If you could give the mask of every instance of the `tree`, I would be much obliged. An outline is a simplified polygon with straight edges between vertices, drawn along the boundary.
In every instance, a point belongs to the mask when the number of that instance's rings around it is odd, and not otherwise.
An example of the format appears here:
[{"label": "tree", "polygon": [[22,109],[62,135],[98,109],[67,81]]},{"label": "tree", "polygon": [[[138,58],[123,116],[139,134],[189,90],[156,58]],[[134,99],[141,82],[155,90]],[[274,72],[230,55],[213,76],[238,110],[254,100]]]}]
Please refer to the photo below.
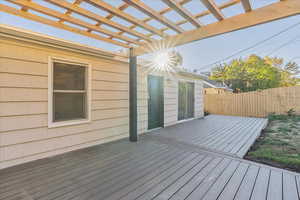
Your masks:
[{"label": "tree", "polygon": [[259,89],[263,89],[272,88],[283,86],[292,86],[296,85],[300,83],[300,79],[296,77],[299,73],[299,66],[294,62],[289,62],[286,64],[284,64],[284,59],[275,57],[273,58],[268,57],[262,58],[256,55],[251,55],[244,59],[235,59],[231,61],[227,64],[223,64],[215,67],[211,72],[210,79],[222,82],[230,86],[235,92],[240,91],[245,92],[250,91],[254,91]]}]

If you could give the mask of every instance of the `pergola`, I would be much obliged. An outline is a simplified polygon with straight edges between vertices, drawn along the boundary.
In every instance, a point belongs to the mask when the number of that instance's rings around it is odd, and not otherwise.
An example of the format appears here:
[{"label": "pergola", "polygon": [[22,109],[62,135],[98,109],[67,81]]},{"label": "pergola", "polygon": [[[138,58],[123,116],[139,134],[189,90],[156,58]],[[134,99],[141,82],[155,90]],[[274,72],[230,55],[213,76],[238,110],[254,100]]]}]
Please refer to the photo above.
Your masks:
[{"label": "pergola", "polygon": [[[69,31],[119,46],[130,50],[128,55],[130,67],[130,141],[137,141],[137,91],[136,86],[137,66],[136,56],[162,49],[169,48],[221,34],[265,23],[290,16],[300,14],[300,0],[282,0],[265,6],[257,9],[252,9],[250,0],[228,0],[224,3],[218,4],[212,0],[199,0],[207,9],[199,13],[195,14],[184,6],[192,0],[160,0],[166,6],[161,10],[156,10],[149,5],[150,0],[123,0],[123,3],[117,7],[107,1],[98,0],[1,0],[8,3],[0,3],[0,10],[7,13]],[[243,9],[242,14],[226,18],[221,10],[238,4],[241,4]],[[133,7],[143,13],[148,17],[141,19],[129,14],[125,12],[129,7]],[[164,15],[171,11],[175,12],[181,16],[183,20],[175,21],[171,20]],[[217,21],[210,24],[201,24],[201,18],[208,15],[212,15]],[[106,12],[108,15],[104,16],[92,10],[81,6],[83,3]],[[162,28],[158,28],[148,23],[153,20],[162,25]],[[187,30],[182,27],[185,24],[189,24],[194,28]],[[60,9],[55,9],[51,6],[47,6],[45,2],[52,5]],[[113,18],[118,18],[126,22],[113,20]],[[176,34],[169,34],[170,30]]]}]

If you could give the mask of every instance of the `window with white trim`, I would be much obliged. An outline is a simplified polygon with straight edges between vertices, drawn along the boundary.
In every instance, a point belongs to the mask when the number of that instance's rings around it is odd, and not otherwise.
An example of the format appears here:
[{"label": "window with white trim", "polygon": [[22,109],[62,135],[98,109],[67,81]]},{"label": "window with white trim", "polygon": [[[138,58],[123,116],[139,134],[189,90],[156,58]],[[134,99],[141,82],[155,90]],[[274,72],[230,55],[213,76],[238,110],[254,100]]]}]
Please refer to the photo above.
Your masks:
[{"label": "window with white trim", "polygon": [[85,64],[74,63],[60,60],[52,59],[51,64],[51,79],[49,90],[50,90],[49,99],[49,113],[50,111],[49,120],[49,126],[53,126],[66,125],[80,123],[89,121],[90,119],[89,86],[89,66]]}]

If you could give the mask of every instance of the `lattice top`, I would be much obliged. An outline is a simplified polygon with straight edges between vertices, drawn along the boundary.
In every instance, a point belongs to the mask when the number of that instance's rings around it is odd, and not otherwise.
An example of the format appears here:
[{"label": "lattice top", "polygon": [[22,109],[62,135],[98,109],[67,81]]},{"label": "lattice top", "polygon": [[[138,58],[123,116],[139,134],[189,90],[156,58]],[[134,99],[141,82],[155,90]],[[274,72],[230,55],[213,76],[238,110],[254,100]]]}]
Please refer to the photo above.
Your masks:
[{"label": "lattice top", "polygon": [[[117,0],[21,0],[3,0],[0,4],[0,10],[15,15],[76,33],[113,44],[125,48],[139,48],[148,46],[164,39],[181,36],[187,37],[195,31],[200,29],[205,30],[204,28],[212,24],[225,21],[233,17],[228,18],[223,14],[222,10],[232,6],[240,5],[241,10],[240,13],[253,13],[249,0],[212,0]],[[279,8],[294,6],[293,12],[285,15],[286,16],[294,15],[299,13],[300,7],[299,0],[286,0],[278,3],[272,0],[264,5],[274,11],[273,4]],[[188,5],[197,1],[204,9],[200,12],[195,14]],[[215,22],[208,24],[203,24],[201,18],[210,15],[215,18]],[[179,16],[179,20],[176,21],[167,16],[170,12],[174,12]],[[267,20],[273,20],[281,17],[276,16]],[[176,41],[175,45],[184,43]],[[159,11],[155,6],[162,8]],[[190,42],[185,39],[185,43]],[[136,12],[140,12],[137,16]]]}]

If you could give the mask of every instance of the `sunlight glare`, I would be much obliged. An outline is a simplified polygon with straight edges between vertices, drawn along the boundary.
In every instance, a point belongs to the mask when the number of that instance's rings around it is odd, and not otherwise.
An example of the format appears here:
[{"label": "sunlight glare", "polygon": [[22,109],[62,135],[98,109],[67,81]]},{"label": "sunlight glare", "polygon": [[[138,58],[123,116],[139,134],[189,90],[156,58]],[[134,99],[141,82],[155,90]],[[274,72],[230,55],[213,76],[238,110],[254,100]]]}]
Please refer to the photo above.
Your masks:
[{"label": "sunlight glare", "polygon": [[174,72],[178,71],[179,67],[181,67],[181,61],[180,63],[179,53],[173,49],[169,50],[162,50],[158,51],[152,55],[152,59],[151,57],[149,64],[148,62],[148,67],[152,70],[158,72],[174,73]]}]

